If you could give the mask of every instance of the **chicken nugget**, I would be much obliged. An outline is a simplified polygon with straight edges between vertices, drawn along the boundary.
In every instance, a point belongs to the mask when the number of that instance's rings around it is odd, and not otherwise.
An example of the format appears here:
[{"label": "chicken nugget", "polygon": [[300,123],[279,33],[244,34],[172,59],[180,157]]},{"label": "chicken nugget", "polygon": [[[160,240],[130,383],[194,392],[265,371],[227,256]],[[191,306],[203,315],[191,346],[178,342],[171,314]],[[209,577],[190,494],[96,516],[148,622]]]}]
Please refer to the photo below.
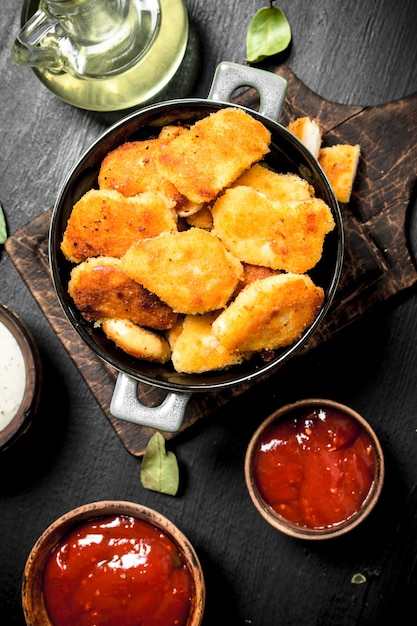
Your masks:
[{"label": "chicken nugget", "polygon": [[133,141],[124,143],[108,153],[102,161],[98,176],[99,189],[115,190],[127,197],[133,196],[148,190],[161,191],[168,197],[177,192],[171,183],[159,178],[155,179],[155,155],[160,153],[160,145],[158,139],[144,141]]},{"label": "chicken nugget", "polygon": [[308,117],[301,117],[294,120],[288,124],[287,129],[299,139],[310,151],[317,160],[318,157],[322,139],[322,132],[318,123],[314,120]]},{"label": "chicken nugget", "polygon": [[208,205],[204,205],[204,207],[197,212],[190,215],[185,218],[188,225],[207,230],[211,230],[213,226],[213,220],[212,216],[211,211]]},{"label": "chicken nugget", "polygon": [[150,291],[156,294],[176,312],[187,314],[197,314],[223,308],[231,296],[243,272],[241,263],[229,253],[217,237],[206,231],[196,228],[192,228],[185,231],[173,233],[164,233],[157,237],[139,241],[128,250],[122,259],[122,267],[129,276],[143,285]]},{"label": "chicken nugget", "polygon": [[123,319],[104,319],[101,324],[101,327],[106,336],[125,352],[135,358],[156,362],[164,364],[170,359],[171,353],[168,341],[163,337],[152,331],[135,324],[129,320]]},{"label": "chicken nugget", "polygon": [[172,200],[178,213],[189,214],[198,210],[201,206],[191,202],[180,193],[171,182],[162,177],[157,170],[156,163],[162,149],[171,141],[186,130],[179,127],[164,127],[158,138],[147,140],[126,142],[108,153],[101,163],[98,178],[99,189],[117,190],[128,198],[148,190],[164,196]]},{"label": "chicken nugget", "polygon": [[261,159],[269,151],[270,133],[263,124],[256,120],[249,114],[240,109],[229,107],[220,110],[198,121],[185,133],[173,140],[161,151],[158,162],[158,170],[163,177],[171,181],[180,192],[192,201],[199,203],[213,200],[222,189],[228,186],[250,166]]},{"label": "chicken nugget", "polygon": [[222,241],[228,250],[243,262],[296,273],[303,273],[314,267],[321,258],[325,236],[335,225],[331,211],[323,200],[316,198],[298,201],[272,202],[252,188],[243,186],[228,189],[216,202],[212,208],[214,227],[213,231]]},{"label": "chicken nugget", "polygon": [[300,338],[305,329],[310,326],[316,317],[324,301],[324,293],[322,288],[315,286],[310,277],[306,275],[288,274],[283,273],[252,282],[238,294],[236,298],[212,323],[212,332],[227,349],[241,352],[271,350],[290,345]]},{"label": "chicken nugget", "polygon": [[162,127],[159,134],[158,139],[162,146],[164,146],[171,141],[180,135],[187,131],[186,127],[179,124],[169,124]]},{"label": "chicken nugget", "polygon": [[72,269],[68,286],[68,291],[78,309],[86,320],[92,322],[106,317],[128,319],[135,323],[140,325],[162,330],[170,328],[175,323],[177,316],[168,305],[162,302],[155,294],[151,293],[141,285],[127,276],[122,268],[120,259],[108,257],[92,257],[76,266]]},{"label": "chicken nugget", "polygon": [[248,186],[265,195],[269,200],[274,201],[300,200],[307,199],[314,196],[314,189],[306,180],[295,174],[289,173],[278,173],[271,170],[265,166],[260,164],[255,164],[249,169],[233,183],[232,187],[241,186]]},{"label": "chicken nugget", "polygon": [[337,200],[344,203],[349,202],[358,165],[360,156],[360,145],[338,144],[337,145],[321,148],[318,160],[326,175],[329,181]]},{"label": "chicken nugget", "polygon": [[243,268],[243,274],[240,280],[234,295],[237,295],[237,293],[249,284],[257,280],[258,280],[281,273],[281,270],[274,270],[268,267],[248,264],[243,262],[242,264]]},{"label": "chicken nugget", "polygon": [[179,331],[175,326],[168,334],[168,338],[171,348],[171,357],[175,371],[192,374],[227,368],[242,362],[245,358],[249,358],[250,354],[241,354],[222,345],[212,332],[212,323],[219,313],[214,312],[201,315],[188,315],[178,323]]},{"label": "chicken nugget", "polygon": [[177,217],[173,209],[173,202],[152,192],[146,192],[128,199],[118,192],[113,190],[90,190],[74,205],[65,230],[61,244],[61,250],[67,259],[75,263],[83,261],[88,257],[101,255],[115,257],[121,257],[132,244],[139,239],[156,236],[164,231],[177,231]]}]

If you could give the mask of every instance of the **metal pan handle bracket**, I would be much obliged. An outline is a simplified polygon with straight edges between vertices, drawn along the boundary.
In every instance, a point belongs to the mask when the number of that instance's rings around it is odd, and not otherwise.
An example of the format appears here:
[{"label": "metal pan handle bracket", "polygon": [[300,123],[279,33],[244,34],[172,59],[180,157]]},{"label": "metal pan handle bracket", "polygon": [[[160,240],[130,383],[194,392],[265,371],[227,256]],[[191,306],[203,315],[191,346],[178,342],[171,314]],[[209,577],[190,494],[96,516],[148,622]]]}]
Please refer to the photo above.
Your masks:
[{"label": "metal pan handle bracket", "polygon": [[120,372],[117,379],[111,402],[110,409],[111,414],[115,417],[142,426],[170,432],[177,432],[181,427],[184,417],[186,407],[192,393],[168,393],[164,400],[159,406],[153,407],[148,407],[142,404],[139,399],[137,393],[138,384],[136,380]]},{"label": "metal pan handle bracket", "polygon": [[222,62],[217,66],[208,98],[217,101],[230,102],[235,91],[241,87],[252,87],[258,92],[260,99],[259,113],[275,121],[278,120],[281,114],[287,89],[287,81],[282,77],[271,72],[230,62]]}]

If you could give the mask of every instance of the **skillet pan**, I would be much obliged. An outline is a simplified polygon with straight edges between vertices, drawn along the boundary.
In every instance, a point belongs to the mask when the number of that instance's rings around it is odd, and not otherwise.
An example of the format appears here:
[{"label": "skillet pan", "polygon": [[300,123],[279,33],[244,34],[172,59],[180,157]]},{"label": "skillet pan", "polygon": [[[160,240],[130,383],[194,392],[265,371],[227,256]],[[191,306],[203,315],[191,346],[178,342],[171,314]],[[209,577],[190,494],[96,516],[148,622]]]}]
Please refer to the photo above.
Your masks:
[{"label": "skillet pan", "polygon": [[[232,63],[224,62],[216,70],[208,99],[178,99],[150,105],[127,116],[106,130],[79,158],[68,174],[61,187],[53,209],[49,235],[49,259],[54,288],[64,313],[76,331],[96,355],[119,372],[110,409],[115,417],[148,427],[174,432],[180,429],[187,403],[193,393],[214,391],[248,382],[281,366],[297,353],[325,318],[338,286],[343,261],[344,235],[340,209],[328,181],[316,159],[293,135],[277,122],[283,106],[287,85],[285,79],[270,72]],[[72,207],[87,190],[97,187],[97,176],[102,161],[108,152],[126,141],[149,139],[158,135],[161,127],[175,122],[192,123],[222,108],[236,105],[229,102],[239,87],[254,87],[260,95],[259,112],[239,106],[265,125],[272,134],[271,150],[264,160],[274,171],[295,173],[307,180],[315,189],[316,196],[323,199],[331,209],[336,228],[326,236],[321,260],[309,273],[313,281],[324,289],[325,297],[323,305],[314,321],[294,344],[275,351],[273,358],[266,362],[257,354],[250,360],[226,370],[194,375],[175,372],[171,364],[159,364],[135,359],[124,353],[82,317],[66,290],[73,265],[66,260],[60,250],[60,245]],[[166,390],[166,398],[159,406],[150,408],[142,405],[138,399],[137,381]]]}]

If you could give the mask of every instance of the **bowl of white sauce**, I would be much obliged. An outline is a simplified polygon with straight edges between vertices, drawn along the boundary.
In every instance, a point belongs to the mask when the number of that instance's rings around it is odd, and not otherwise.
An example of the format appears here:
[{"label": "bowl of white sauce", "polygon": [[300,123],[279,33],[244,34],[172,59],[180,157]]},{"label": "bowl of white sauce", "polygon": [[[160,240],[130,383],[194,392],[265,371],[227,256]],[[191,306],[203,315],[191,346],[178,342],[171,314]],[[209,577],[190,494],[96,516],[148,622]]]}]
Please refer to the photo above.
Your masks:
[{"label": "bowl of white sauce", "polygon": [[0,303],[0,442],[0,450],[5,450],[24,433],[26,432],[38,407],[42,380],[42,364],[35,341],[24,323],[12,310],[5,305]]}]

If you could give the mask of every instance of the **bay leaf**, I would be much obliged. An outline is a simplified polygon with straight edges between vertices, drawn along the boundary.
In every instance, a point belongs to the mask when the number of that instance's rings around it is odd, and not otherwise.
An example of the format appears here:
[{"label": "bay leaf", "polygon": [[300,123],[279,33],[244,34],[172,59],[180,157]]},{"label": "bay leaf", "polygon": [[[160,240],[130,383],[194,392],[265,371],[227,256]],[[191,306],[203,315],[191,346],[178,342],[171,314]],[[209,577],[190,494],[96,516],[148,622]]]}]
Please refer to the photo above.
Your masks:
[{"label": "bay leaf", "polygon": [[271,6],[261,8],[256,12],[251,21],[248,29],[246,41],[246,59],[248,63],[255,63],[261,61],[267,57],[284,51],[288,46],[291,40],[291,29],[288,21],[283,11],[279,7]]},{"label": "bay leaf", "polygon": [[142,461],[140,475],[142,484],[146,489],[170,495],[176,495],[179,484],[179,472],[178,463],[174,453],[170,451],[166,452],[165,440],[161,433],[156,432],[149,441],[144,455]]},{"label": "bay leaf", "polygon": [[2,244],[6,241],[7,237],[7,230],[5,218],[2,205],[0,202],[0,244]]}]

